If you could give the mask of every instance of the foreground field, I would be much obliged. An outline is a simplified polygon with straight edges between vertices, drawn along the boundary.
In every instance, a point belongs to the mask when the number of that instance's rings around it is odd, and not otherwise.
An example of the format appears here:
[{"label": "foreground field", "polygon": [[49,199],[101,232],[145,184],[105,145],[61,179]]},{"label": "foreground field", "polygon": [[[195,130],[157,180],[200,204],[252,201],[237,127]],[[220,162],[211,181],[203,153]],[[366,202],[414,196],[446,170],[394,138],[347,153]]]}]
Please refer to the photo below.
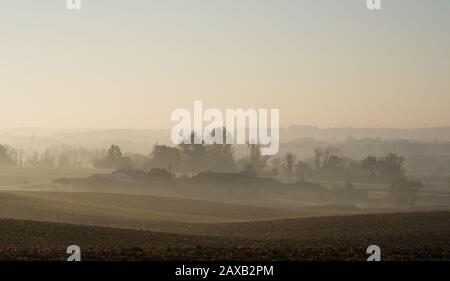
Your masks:
[{"label": "foreground field", "polygon": [[[354,206],[300,205],[287,202],[267,202],[263,205],[252,205],[241,203],[225,203],[170,197],[148,195],[83,192],[68,192],[52,185],[50,181],[58,177],[81,177],[93,172],[88,170],[29,171],[13,169],[0,171],[0,260],[63,260],[67,259],[66,248],[73,244],[81,246],[83,260],[363,260],[367,259],[366,248],[373,244],[381,246],[383,260],[450,260],[450,211],[431,211],[430,207],[416,207],[413,214],[411,209],[360,209]],[[410,213],[394,213],[400,211]]]},{"label": "foreground field", "polygon": [[276,220],[259,222],[191,224],[191,231],[198,234],[182,234],[110,228],[18,220],[0,219],[0,260],[64,260],[68,257],[65,253],[67,246],[75,244],[81,247],[83,260],[359,260],[364,261],[367,257],[365,250],[369,245],[376,244],[382,248],[382,259],[387,260],[450,260],[450,212],[431,212],[423,213],[343,216]]}]

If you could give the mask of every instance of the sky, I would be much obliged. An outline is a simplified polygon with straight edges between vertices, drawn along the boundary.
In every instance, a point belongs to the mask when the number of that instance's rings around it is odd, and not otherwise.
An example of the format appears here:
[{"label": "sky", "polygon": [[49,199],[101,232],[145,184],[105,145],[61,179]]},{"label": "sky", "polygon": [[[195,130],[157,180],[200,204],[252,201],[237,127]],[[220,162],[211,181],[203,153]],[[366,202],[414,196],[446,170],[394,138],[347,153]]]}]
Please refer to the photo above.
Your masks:
[{"label": "sky", "polygon": [[80,11],[69,11],[64,0],[1,0],[0,7],[0,128],[30,127],[53,128],[170,128],[174,125],[170,119],[171,112],[178,108],[193,109],[194,100],[202,100],[205,108],[255,108],[280,109],[280,126],[299,125],[313,125],[323,127],[385,127],[406,128],[450,126],[450,0],[382,0],[382,11],[367,10],[365,0],[84,0]]}]

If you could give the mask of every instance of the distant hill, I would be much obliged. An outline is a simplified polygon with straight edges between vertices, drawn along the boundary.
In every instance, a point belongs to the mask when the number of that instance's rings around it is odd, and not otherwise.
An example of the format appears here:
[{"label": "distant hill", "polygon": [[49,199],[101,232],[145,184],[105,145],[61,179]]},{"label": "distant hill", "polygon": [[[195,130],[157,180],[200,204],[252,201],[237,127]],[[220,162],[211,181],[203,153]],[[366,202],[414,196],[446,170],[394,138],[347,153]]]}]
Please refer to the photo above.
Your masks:
[{"label": "distant hill", "polygon": [[[62,144],[73,145],[81,145],[87,148],[97,148],[102,149],[108,147],[113,143],[118,145],[126,151],[142,153],[149,153],[152,145],[156,143],[165,144],[170,144],[170,129],[164,129],[79,129],[57,130],[34,128],[16,128],[14,129],[0,129],[0,144],[6,144],[19,149],[33,149],[42,150],[50,146]],[[359,139],[370,138],[378,138],[384,140],[396,140],[401,139],[420,142],[450,141],[450,127],[421,128],[413,129],[373,128],[321,128],[313,126],[300,126],[294,125],[287,128],[282,128],[280,131],[281,142],[285,143],[300,139],[314,139],[318,141],[335,142],[341,142],[351,138]]]},{"label": "distant hill", "polygon": [[317,140],[338,141],[343,141],[350,137],[359,139],[364,138],[378,138],[387,140],[400,139],[404,139],[414,141],[424,141],[428,142],[439,141],[450,141],[450,127],[417,128],[409,129],[381,128],[353,128],[349,127],[337,128],[321,128],[313,126],[301,126],[293,125],[286,129],[281,130],[281,139],[285,142],[298,138],[313,138]]},{"label": "distant hill", "polygon": [[170,140],[170,130],[146,130],[124,129],[107,129],[103,130],[95,129],[82,129],[60,130],[41,129],[31,128],[18,128],[16,129],[0,129],[0,144],[6,144],[19,149],[30,149],[43,150],[51,146],[66,144],[67,145],[80,145],[86,148],[95,149],[103,149],[108,147],[112,144],[117,144],[126,151],[141,153],[149,153],[153,144],[157,143],[168,144]]}]

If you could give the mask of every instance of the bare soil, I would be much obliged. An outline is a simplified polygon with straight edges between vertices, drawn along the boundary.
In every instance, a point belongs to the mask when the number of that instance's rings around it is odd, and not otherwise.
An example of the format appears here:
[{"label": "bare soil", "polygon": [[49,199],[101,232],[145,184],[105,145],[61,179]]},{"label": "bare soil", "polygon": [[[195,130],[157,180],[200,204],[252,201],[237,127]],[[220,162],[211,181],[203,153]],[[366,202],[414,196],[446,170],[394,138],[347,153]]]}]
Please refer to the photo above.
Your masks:
[{"label": "bare soil", "polygon": [[[367,259],[366,248],[370,245],[375,244],[381,247],[383,260],[450,260],[450,211],[433,212],[319,217],[231,223],[174,223],[174,232],[162,232],[45,222],[9,219],[0,219],[0,260],[64,260],[69,256],[65,253],[68,246],[74,244],[80,246],[83,260],[235,260],[356,260],[363,261]],[[176,230],[181,228],[185,228],[184,234]]]}]

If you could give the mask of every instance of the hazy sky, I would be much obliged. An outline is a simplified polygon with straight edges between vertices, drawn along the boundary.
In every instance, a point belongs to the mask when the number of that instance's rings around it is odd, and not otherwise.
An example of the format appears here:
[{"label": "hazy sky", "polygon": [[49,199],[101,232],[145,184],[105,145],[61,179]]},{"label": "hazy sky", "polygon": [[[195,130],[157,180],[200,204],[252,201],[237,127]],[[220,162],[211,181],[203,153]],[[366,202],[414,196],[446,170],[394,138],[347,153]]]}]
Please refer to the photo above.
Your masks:
[{"label": "hazy sky", "polygon": [[65,5],[66,0],[1,0],[0,7],[0,128],[24,127],[69,128],[171,128],[170,114],[176,107],[192,108],[194,99],[203,100],[204,106],[218,108],[280,108],[281,125],[304,124],[326,127],[344,126],[365,127],[417,127],[450,125],[450,0],[383,0],[383,11],[368,11],[364,0],[220,0],[82,0],[82,11],[69,11]]}]

